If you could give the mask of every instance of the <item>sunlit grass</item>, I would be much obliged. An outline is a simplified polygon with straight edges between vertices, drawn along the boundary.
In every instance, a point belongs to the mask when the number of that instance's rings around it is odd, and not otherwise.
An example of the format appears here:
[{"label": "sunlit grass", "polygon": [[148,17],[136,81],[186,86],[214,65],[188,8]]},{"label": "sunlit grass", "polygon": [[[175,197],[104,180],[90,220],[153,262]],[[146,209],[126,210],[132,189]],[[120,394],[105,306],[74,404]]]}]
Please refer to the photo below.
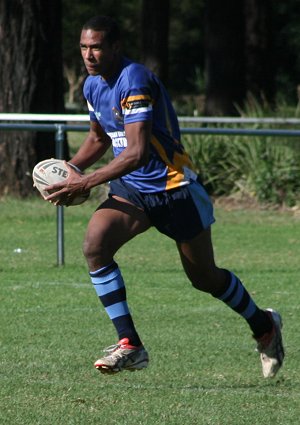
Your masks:
[{"label": "sunlit grass", "polygon": [[212,425],[299,424],[300,411],[299,318],[300,266],[299,218],[291,213],[263,211],[228,211],[218,208],[216,212],[217,221],[213,228],[216,256],[219,265],[233,269],[241,278],[260,306],[279,309],[284,318],[284,335],[287,354],[285,366],[276,379],[270,381],[262,379],[259,361],[248,327],[237,315],[208,295],[201,294],[191,288],[181,269],[180,262],[173,242],[152,230],[130,242],[119,252],[117,259],[125,278],[130,306],[138,329],[150,354],[151,361],[148,370],[103,377],[92,366],[104,347],[115,342],[115,332],[98,301],[89,280],[86,266],[81,251],[81,244],[89,217],[98,204],[94,197],[81,206],[65,208],[65,267],[56,267],[56,208],[38,199],[23,201],[8,200],[0,202],[0,251],[1,349],[0,423],[8,425],[109,424],[135,425],[178,424]]}]

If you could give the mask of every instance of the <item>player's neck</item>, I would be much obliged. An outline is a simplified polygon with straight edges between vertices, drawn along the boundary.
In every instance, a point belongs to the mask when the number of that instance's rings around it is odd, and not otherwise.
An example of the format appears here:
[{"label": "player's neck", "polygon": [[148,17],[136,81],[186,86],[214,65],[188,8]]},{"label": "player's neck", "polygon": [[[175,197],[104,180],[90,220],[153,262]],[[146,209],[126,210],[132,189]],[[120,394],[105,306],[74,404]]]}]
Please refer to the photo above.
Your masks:
[{"label": "player's neck", "polygon": [[121,55],[118,55],[115,59],[107,73],[101,75],[101,78],[106,81],[112,80],[113,79],[118,75],[122,65],[123,59]]}]

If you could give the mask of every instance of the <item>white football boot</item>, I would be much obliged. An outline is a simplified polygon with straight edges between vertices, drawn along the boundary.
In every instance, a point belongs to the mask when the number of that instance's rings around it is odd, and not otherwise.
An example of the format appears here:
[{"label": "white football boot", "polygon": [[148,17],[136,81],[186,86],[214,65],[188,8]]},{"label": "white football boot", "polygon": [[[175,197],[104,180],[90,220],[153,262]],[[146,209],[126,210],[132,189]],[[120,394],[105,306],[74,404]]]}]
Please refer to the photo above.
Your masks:
[{"label": "white football boot", "polygon": [[282,321],[281,317],[279,313],[271,309],[265,309],[271,319],[273,323],[273,327],[270,333],[265,334],[261,337],[257,339],[257,350],[260,354],[263,376],[266,378],[270,378],[274,377],[283,364],[283,360],[285,355],[282,340],[282,336],[281,332],[282,326]]},{"label": "white football boot", "polygon": [[108,354],[97,360],[94,365],[100,372],[105,373],[116,373],[125,370],[133,371],[142,369],[148,367],[149,357],[147,352],[143,346],[133,346],[129,344],[129,338],[123,338],[115,345],[114,345],[102,350]]}]

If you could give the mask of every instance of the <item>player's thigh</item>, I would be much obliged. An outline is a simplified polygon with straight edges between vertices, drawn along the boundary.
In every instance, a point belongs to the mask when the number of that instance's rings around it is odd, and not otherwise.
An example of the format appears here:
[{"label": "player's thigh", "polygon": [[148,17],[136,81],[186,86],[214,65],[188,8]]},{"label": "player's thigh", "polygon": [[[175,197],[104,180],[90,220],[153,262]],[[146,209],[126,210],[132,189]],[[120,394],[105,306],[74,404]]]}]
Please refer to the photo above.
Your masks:
[{"label": "player's thigh", "polygon": [[84,246],[87,253],[105,251],[108,255],[112,255],[125,243],[137,235],[145,231],[150,227],[150,223],[145,213],[140,209],[121,198],[115,197],[106,200],[93,215],[88,225]]}]

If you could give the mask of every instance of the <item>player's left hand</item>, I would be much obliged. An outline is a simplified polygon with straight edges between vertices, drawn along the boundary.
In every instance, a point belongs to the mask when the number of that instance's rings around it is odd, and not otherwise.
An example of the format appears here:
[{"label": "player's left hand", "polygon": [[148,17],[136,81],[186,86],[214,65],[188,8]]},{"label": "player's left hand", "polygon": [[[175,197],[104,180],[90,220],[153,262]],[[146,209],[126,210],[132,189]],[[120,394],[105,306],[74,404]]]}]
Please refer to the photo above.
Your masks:
[{"label": "player's left hand", "polygon": [[64,181],[45,187],[45,191],[53,192],[44,199],[56,205],[62,205],[67,206],[71,204],[73,199],[81,194],[86,192],[85,183],[85,179],[83,174],[77,171],[65,161],[64,162],[68,170],[68,177]]}]

